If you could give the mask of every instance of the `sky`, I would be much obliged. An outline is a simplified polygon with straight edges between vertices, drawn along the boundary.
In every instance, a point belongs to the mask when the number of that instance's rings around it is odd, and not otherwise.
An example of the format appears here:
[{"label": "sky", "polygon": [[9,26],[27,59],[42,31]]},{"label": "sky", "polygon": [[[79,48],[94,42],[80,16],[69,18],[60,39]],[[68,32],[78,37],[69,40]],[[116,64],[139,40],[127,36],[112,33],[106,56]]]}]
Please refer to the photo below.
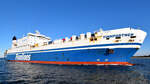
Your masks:
[{"label": "sky", "polygon": [[69,37],[73,35],[79,35],[80,33],[93,32],[100,29],[101,28],[104,30],[108,30],[121,28],[130,27],[139,28],[147,32],[148,34],[141,48],[136,54],[137,55],[145,55],[150,54],[150,48],[149,44],[150,40],[150,34],[149,36],[150,30],[150,0],[0,0],[0,52],[2,53],[7,49],[11,47],[11,42],[12,38],[14,35],[18,38],[20,38],[25,35],[29,32],[33,32],[36,30],[38,30],[43,34],[52,38],[53,40],[66,37]]}]

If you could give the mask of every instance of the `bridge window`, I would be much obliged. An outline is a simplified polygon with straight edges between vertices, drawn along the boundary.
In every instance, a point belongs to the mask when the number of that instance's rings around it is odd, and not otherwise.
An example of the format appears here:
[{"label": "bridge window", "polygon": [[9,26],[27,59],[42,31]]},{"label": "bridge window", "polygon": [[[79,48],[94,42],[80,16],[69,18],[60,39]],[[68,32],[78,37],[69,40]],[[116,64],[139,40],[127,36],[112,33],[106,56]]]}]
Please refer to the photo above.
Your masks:
[{"label": "bridge window", "polygon": [[87,38],[87,35],[85,35],[85,38]]},{"label": "bridge window", "polygon": [[91,34],[91,37],[95,37],[95,34]]},{"label": "bridge window", "polygon": [[136,36],[132,36],[129,38],[136,38]]},{"label": "bridge window", "polygon": [[80,38],[77,36],[76,39],[77,40]]},{"label": "bridge window", "polygon": [[106,40],[109,40],[111,38],[106,37]]},{"label": "bridge window", "polygon": [[116,39],[121,39],[121,37],[116,37]]}]

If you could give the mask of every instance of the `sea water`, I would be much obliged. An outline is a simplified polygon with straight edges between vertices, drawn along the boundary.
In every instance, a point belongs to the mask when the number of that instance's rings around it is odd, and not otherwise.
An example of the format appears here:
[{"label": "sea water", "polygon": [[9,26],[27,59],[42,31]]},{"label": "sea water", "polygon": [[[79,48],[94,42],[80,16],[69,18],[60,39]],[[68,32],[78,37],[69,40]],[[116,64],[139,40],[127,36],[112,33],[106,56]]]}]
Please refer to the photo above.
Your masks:
[{"label": "sea water", "polygon": [[0,60],[0,84],[150,84],[150,58],[132,58],[130,62],[137,65],[131,66],[99,66],[77,65],[60,65],[40,64],[28,63],[14,62],[8,62],[3,59]]}]

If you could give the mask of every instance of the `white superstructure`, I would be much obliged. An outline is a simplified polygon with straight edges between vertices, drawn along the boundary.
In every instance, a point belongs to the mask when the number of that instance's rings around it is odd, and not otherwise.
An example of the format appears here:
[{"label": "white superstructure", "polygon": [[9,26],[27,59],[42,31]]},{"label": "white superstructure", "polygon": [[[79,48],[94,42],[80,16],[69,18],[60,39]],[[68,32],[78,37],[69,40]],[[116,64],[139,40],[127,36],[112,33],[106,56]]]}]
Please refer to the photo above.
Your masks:
[{"label": "white superstructure", "polygon": [[34,34],[32,33],[28,33],[27,36],[17,40],[17,39],[12,41],[12,49],[25,49],[32,48],[40,46],[48,45],[48,43],[52,40],[50,38],[45,36],[45,35],[40,34],[40,32],[36,31],[36,33]]},{"label": "white superstructure", "polygon": [[[66,37],[67,38],[51,41],[52,40],[48,37],[45,37],[47,36],[40,34],[37,30],[35,34],[31,33],[28,33],[27,36],[17,40],[13,40],[12,44],[12,48],[8,50],[8,53],[19,52],[25,51],[40,50],[49,49],[62,48],[71,47],[91,45],[103,44],[107,44],[124,43],[140,43],[142,44],[146,35],[146,32],[143,31],[138,29],[128,28],[121,28],[123,29],[118,29],[107,31],[100,30],[100,31],[93,33],[89,32],[80,34],[79,36],[74,35],[70,38]],[[135,47],[134,45],[129,47],[133,47],[140,48],[140,46],[136,45]],[[111,45],[110,47],[112,47]]]}]

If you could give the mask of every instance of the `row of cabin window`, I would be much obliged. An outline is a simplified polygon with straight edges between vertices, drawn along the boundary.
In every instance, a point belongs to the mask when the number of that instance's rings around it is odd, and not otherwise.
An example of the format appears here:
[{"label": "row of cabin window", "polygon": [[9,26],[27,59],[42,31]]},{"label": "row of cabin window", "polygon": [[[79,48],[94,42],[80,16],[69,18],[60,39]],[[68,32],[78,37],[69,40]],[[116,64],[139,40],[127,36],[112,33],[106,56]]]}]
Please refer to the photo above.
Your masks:
[{"label": "row of cabin window", "polygon": [[[130,38],[136,38],[136,36],[130,36]],[[116,37],[116,39],[121,39],[121,37]],[[107,37],[106,40],[107,40],[111,39]]]}]

